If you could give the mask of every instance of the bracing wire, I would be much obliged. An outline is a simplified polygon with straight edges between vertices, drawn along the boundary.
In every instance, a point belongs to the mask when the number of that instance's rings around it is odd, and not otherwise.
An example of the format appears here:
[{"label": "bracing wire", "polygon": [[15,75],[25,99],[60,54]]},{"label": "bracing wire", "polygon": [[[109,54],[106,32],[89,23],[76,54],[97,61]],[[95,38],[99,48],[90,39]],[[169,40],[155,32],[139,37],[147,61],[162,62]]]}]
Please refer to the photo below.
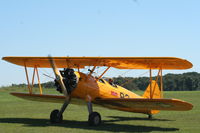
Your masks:
[{"label": "bracing wire", "polygon": [[[132,80],[133,79],[128,79],[130,80],[124,81],[126,82],[121,85],[122,86],[123,86],[131,82]],[[148,73],[150,71],[146,71],[148,72],[145,72],[137,76],[138,77],[140,77]]]},{"label": "bracing wire", "polygon": [[128,70],[118,76],[122,76],[121,77],[125,75],[131,71],[133,71],[133,69],[130,69]]},{"label": "bracing wire", "polygon": [[[42,74],[43,75],[46,77],[47,77],[54,80],[56,78],[53,78],[52,74],[53,76],[53,72],[50,73],[48,72],[44,69],[40,69],[40,71]],[[43,79],[43,80],[47,81],[47,78]]]}]

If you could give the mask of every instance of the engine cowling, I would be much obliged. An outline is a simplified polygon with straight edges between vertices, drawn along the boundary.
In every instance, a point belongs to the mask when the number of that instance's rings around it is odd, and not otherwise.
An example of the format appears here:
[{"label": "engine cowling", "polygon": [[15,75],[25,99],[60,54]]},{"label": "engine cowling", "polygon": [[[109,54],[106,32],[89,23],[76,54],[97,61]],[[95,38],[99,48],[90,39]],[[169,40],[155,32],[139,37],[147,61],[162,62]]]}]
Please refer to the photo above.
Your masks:
[{"label": "engine cowling", "polygon": [[[78,82],[78,78],[75,73],[73,69],[65,68],[64,70],[60,71],[61,74],[63,78],[63,82],[67,90],[68,94],[72,94],[71,93],[77,86]],[[57,92],[58,90],[61,94],[62,92],[62,91],[61,87],[57,81],[55,79],[55,85],[57,89]]]}]

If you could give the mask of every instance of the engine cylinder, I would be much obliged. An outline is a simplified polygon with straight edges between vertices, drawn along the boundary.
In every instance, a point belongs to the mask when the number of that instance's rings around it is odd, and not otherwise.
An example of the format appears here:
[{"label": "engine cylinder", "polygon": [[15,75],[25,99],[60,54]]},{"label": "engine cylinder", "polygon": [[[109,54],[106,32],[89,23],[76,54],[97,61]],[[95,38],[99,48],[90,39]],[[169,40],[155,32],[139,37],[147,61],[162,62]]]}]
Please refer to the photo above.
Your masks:
[{"label": "engine cylinder", "polygon": [[[61,74],[63,78],[63,82],[67,90],[68,94],[70,94],[77,86],[78,82],[78,78],[75,73],[73,69],[65,68],[64,70],[60,71]],[[61,87],[57,81],[55,79],[55,85],[57,88],[57,92],[58,90],[61,94],[62,92],[62,91]]]}]

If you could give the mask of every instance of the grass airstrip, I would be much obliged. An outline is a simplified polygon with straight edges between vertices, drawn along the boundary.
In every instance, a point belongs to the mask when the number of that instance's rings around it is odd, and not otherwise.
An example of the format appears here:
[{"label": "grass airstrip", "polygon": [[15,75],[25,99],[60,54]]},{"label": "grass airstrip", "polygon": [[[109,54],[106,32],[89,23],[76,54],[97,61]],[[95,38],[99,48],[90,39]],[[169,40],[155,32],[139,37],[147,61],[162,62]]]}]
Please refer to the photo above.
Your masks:
[{"label": "grass airstrip", "polygon": [[[50,124],[49,119],[50,112],[54,109],[60,109],[61,104],[49,103],[36,102],[32,101],[27,101],[10,95],[9,93],[19,91],[23,92],[26,90],[23,88],[0,88],[0,133],[64,133],[89,132],[93,133],[98,132],[142,132],[146,133],[150,132],[153,133],[166,132],[171,133],[169,132],[177,133],[175,132],[188,133],[199,133],[200,129],[200,91],[182,92],[164,92],[165,98],[175,98],[184,100],[189,102],[193,104],[194,106],[193,110],[180,112],[174,111],[164,111],[154,116],[152,120],[148,120],[146,115],[142,114],[131,113],[112,110],[97,106],[94,106],[94,110],[100,113],[103,121],[101,125],[97,127],[89,127],[87,121],[88,117],[87,106],[69,105],[63,116],[64,120],[62,124]],[[57,93],[52,89],[46,89],[47,93]],[[135,92],[140,94],[143,92]]]}]

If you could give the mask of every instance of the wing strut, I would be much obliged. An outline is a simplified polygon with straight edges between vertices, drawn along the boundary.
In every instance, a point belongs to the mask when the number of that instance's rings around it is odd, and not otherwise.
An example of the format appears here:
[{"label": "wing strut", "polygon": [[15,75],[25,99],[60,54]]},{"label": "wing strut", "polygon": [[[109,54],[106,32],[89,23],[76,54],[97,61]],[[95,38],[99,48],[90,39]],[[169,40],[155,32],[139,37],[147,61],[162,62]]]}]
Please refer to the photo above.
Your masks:
[{"label": "wing strut", "polygon": [[[160,67],[160,70],[159,68],[158,73],[155,81],[157,82],[155,83],[159,83],[159,87],[161,94],[162,99],[163,97],[163,82],[162,71],[162,67]],[[149,83],[150,87],[149,98],[152,99],[155,91],[155,86],[156,88],[155,84],[153,87],[152,84],[153,81],[152,76],[152,70],[150,67],[149,71],[149,75],[150,79],[149,78],[150,85]],[[160,82],[159,80],[160,78]]]},{"label": "wing strut", "polygon": [[39,86],[40,92],[40,94],[43,94],[42,87],[40,81],[38,69],[36,66],[35,69],[37,76]]},{"label": "wing strut", "polygon": [[163,97],[163,79],[162,70],[162,66],[160,69],[160,84],[161,94],[162,99]]},{"label": "wing strut", "polygon": [[97,79],[97,80],[101,79],[104,74],[110,69],[110,65]]},{"label": "wing strut", "polygon": [[29,76],[26,64],[24,64],[24,65],[26,76],[28,86],[29,92],[31,95],[33,92],[34,84],[35,74],[36,74],[38,81],[39,88],[40,94],[43,94],[42,87],[40,81],[40,79],[38,69],[36,65],[33,70],[32,83],[30,84]]},{"label": "wing strut", "polygon": [[32,87],[31,89],[29,78],[27,69],[26,65],[24,65],[25,69],[26,77],[28,85],[29,93],[32,94]]},{"label": "wing strut", "polygon": [[96,67],[95,65],[91,71],[90,69],[90,72],[88,76],[91,76],[94,71],[96,68]]},{"label": "wing strut", "polygon": [[151,100],[153,96],[152,93],[152,71],[151,66],[149,71],[150,77],[150,98]]}]

